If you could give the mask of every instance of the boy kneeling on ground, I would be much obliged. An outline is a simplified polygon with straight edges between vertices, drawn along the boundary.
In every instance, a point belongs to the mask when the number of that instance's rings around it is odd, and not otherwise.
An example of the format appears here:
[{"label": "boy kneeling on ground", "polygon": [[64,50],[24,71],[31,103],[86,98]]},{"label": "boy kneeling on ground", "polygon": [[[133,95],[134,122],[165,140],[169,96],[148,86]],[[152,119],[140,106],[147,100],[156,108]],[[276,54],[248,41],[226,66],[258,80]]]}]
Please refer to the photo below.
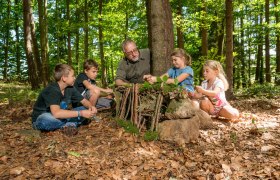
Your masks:
[{"label": "boy kneeling on ground", "polygon": [[[45,131],[53,131],[58,129],[62,129],[67,135],[70,131],[72,136],[77,133],[77,126],[82,125],[86,118],[91,118],[97,113],[97,109],[86,99],[81,95],[77,89],[73,87],[75,79],[74,73],[74,69],[70,66],[66,64],[58,64],[55,68],[54,73],[54,77],[56,82],[49,84],[39,95],[35,104],[34,104],[32,116],[32,124],[33,128],[38,130]],[[70,110],[69,108],[72,103],[80,103],[84,106],[77,107]]]}]

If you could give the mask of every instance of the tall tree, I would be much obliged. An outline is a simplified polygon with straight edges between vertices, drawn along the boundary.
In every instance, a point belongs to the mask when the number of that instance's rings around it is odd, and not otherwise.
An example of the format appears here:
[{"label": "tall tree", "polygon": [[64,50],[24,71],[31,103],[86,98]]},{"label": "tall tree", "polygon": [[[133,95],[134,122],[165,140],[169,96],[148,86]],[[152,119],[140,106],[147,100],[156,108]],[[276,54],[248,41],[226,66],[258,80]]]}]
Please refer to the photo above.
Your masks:
[{"label": "tall tree", "polygon": [[208,37],[207,28],[206,21],[206,17],[207,11],[206,13],[207,8],[206,5],[206,1],[204,0],[202,2],[201,12],[202,16],[200,28],[201,28],[201,40],[202,52],[202,56],[206,58],[207,58],[208,50],[208,40],[207,35]]},{"label": "tall tree", "polygon": [[4,48],[5,54],[4,65],[3,76],[4,80],[7,80],[8,63],[9,49],[9,45],[10,29],[10,18],[11,4],[10,0],[8,0],[7,7],[7,16],[6,21],[7,21],[5,29],[6,29],[5,36],[5,44]]},{"label": "tall tree", "polygon": [[[79,43],[80,39],[79,26],[76,28],[75,37],[76,35],[75,44],[75,61],[77,65],[76,73],[77,71],[78,73],[80,68],[79,57],[79,47],[80,49]],[[77,25],[80,21],[80,11],[79,0],[76,0],[76,9],[75,13],[76,23]]]},{"label": "tall tree", "polygon": [[263,19],[263,11],[262,13],[263,8],[261,4],[261,10],[260,14],[256,16],[256,20],[257,27],[259,27],[257,38],[257,55],[256,53],[257,58],[256,58],[257,60],[255,76],[255,81],[257,81],[262,84],[264,82],[263,75],[263,25],[262,27]]},{"label": "tall tree", "polygon": [[225,2],[226,10],[225,12],[226,16],[226,71],[227,79],[229,84],[229,88],[227,92],[227,97],[228,99],[232,99],[233,97],[233,3],[232,1],[234,0],[226,0]]},{"label": "tall tree", "polygon": [[[182,30],[182,28],[179,24],[178,22],[177,24],[177,28],[176,26],[177,34],[177,47],[180,48],[184,48],[184,38]],[[178,0],[177,7],[177,17],[178,15],[181,19],[182,17],[182,10],[183,6],[182,8],[183,5],[182,0]]]},{"label": "tall tree", "polygon": [[71,45],[71,26],[70,11],[70,0],[67,0],[66,2],[66,6],[67,24],[68,25],[67,32],[67,48],[68,46],[67,50],[68,58],[67,58],[68,60],[67,61],[69,65],[72,65],[72,60]]},{"label": "tall tree", "polygon": [[[278,85],[280,85],[280,32],[279,28],[277,29],[276,30],[276,74],[275,83]],[[275,10],[275,20],[276,22],[274,23],[278,24],[280,23],[279,20],[279,12],[280,12],[279,8]],[[277,7],[278,5],[278,0],[274,0],[274,6]]]},{"label": "tall tree", "polygon": [[41,52],[42,70],[42,76],[41,78],[44,86],[46,86],[48,84],[49,78],[49,71],[48,52],[48,38],[47,36],[48,32],[47,27],[48,29],[47,16],[47,0],[41,0],[39,1],[38,2],[39,21],[40,36]]},{"label": "tall tree", "polygon": [[152,73],[155,75],[160,75],[166,72],[169,67],[171,66],[170,55],[174,47],[174,39],[173,26],[172,19],[171,8],[170,4],[168,0],[150,0],[148,8],[151,22],[151,36],[150,35],[152,42],[152,49],[151,47],[152,53]]},{"label": "tall tree", "polygon": [[266,66],[265,70],[266,74],[266,82],[271,82],[271,78],[270,61],[270,49],[269,34],[270,30],[269,32],[269,24],[270,26],[269,17],[269,0],[265,0],[265,16],[266,22],[265,41],[265,62]]},{"label": "tall tree", "polygon": [[19,13],[22,12],[18,10],[20,9],[19,7],[20,5],[19,0],[15,0],[15,25],[16,41],[16,73],[19,81],[21,78],[21,59],[20,42],[19,25],[20,18],[19,17]]},{"label": "tall tree", "polygon": [[35,42],[32,34],[33,32],[32,28],[33,30],[32,24],[35,24],[31,21],[33,21],[32,15],[31,0],[24,0],[23,3],[23,11],[24,29],[24,33],[25,49],[28,67],[28,72],[29,80],[31,84],[31,88],[34,89],[38,89],[39,87],[39,77],[36,60],[35,58],[36,58],[34,50],[35,48],[34,43],[37,43]]},{"label": "tall tree", "polygon": [[89,44],[89,35],[88,30],[89,32],[88,21],[88,4],[87,0],[85,0],[84,3],[84,19],[85,17],[84,24],[84,34],[85,32],[84,39],[84,60],[88,59],[88,54],[89,56],[88,50],[89,46],[88,48]]},{"label": "tall tree", "polygon": [[106,63],[104,59],[104,51],[103,36],[103,32],[102,15],[102,9],[103,1],[101,0],[99,0],[99,13],[98,18],[99,16],[98,20],[99,22],[98,26],[99,32],[99,48],[100,52],[101,66],[101,78],[103,87],[106,87],[107,86],[106,75]]}]

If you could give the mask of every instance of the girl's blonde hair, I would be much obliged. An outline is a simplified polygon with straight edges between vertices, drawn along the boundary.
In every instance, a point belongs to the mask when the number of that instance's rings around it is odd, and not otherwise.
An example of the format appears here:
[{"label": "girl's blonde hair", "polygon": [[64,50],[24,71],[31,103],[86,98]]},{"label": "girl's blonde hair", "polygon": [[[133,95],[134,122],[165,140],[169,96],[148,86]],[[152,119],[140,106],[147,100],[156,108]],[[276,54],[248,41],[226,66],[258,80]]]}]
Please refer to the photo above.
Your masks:
[{"label": "girl's blonde hair", "polygon": [[206,66],[212,69],[213,70],[218,71],[218,78],[220,78],[223,82],[225,87],[225,91],[228,90],[229,86],[228,82],[225,76],[226,76],[222,66],[220,63],[220,62],[213,60],[207,60],[204,65],[205,68]]},{"label": "girl's blonde hair", "polygon": [[191,65],[192,59],[190,55],[183,50],[185,49],[179,48],[175,48],[171,54],[170,57],[174,56],[184,58],[185,62],[186,65],[189,66]]}]

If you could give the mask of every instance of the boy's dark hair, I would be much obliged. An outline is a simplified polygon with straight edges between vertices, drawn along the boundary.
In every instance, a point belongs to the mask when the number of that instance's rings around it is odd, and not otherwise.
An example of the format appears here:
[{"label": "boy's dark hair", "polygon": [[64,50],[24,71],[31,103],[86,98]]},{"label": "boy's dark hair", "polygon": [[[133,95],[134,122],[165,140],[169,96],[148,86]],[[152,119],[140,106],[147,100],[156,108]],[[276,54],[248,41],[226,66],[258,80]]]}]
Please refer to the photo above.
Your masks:
[{"label": "boy's dark hair", "polygon": [[67,64],[58,64],[55,66],[54,73],[54,78],[57,82],[58,81],[60,80],[62,76],[66,76],[70,74],[68,73],[72,70],[74,71],[73,67]]},{"label": "boy's dark hair", "polygon": [[83,65],[84,70],[88,70],[93,67],[96,67],[94,68],[98,69],[98,63],[92,59],[89,59],[85,61]]}]

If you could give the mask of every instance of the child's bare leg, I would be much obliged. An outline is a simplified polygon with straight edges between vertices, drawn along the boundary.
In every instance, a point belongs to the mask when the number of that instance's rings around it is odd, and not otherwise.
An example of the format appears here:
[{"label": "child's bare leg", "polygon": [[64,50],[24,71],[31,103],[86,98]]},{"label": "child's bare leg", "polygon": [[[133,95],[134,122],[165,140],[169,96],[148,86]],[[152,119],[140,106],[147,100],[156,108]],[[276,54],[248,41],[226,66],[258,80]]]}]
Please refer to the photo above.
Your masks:
[{"label": "child's bare leg", "polygon": [[214,111],[214,108],[210,100],[208,99],[203,99],[205,100],[201,100],[200,104],[200,108],[209,114]]},{"label": "child's bare leg", "polygon": [[100,90],[98,89],[91,89],[90,92],[91,96],[89,100],[93,106],[95,106],[100,95]]},{"label": "child's bare leg", "polygon": [[227,105],[225,106],[220,110],[219,115],[228,119],[238,119],[239,117],[239,111],[235,108],[231,107],[233,106]]}]

